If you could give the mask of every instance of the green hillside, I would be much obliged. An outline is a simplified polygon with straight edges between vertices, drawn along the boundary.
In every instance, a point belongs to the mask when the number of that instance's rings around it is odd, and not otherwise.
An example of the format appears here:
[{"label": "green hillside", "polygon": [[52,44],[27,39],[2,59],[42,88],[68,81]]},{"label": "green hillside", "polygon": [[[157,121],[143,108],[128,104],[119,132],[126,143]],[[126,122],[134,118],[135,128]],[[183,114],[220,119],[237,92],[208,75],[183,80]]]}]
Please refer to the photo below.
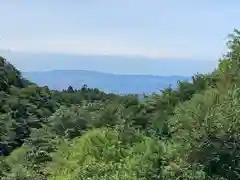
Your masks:
[{"label": "green hillside", "polygon": [[93,89],[86,86],[76,90],[71,87],[64,91],[53,91],[46,87],[39,87],[23,78],[19,71],[4,59],[0,57],[0,156],[0,174],[1,180],[236,180],[240,179],[240,80],[240,32],[236,30],[231,34],[228,44],[229,50],[219,62],[218,69],[209,74],[198,74],[192,77],[192,83],[186,82],[179,82],[177,89],[168,88],[158,94],[153,94],[140,101],[136,95],[132,94],[121,96],[105,93],[97,89]]}]

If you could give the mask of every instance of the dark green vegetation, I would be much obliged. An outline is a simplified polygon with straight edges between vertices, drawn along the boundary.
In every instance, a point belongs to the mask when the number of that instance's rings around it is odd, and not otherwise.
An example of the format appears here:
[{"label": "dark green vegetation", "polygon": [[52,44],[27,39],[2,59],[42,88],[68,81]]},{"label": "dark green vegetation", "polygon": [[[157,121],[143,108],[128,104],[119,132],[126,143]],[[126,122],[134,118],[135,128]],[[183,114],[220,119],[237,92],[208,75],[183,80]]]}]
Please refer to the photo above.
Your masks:
[{"label": "dark green vegetation", "polygon": [[102,92],[97,89],[90,89],[85,86],[77,91],[70,87],[64,92],[52,91],[45,87],[40,87],[22,78],[20,73],[4,59],[0,59],[1,74],[0,85],[0,148],[1,152],[0,169],[1,180],[110,180],[235,180],[240,179],[240,62],[240,32],[234,31],[228,43],[229,51],[219,62],[219,67],[213,73],[193,76],[193,83],[179,82],[177,90],[169,88],[164,90],[161,95],[153,94],[140,101],[135,95],[119,96]]}]

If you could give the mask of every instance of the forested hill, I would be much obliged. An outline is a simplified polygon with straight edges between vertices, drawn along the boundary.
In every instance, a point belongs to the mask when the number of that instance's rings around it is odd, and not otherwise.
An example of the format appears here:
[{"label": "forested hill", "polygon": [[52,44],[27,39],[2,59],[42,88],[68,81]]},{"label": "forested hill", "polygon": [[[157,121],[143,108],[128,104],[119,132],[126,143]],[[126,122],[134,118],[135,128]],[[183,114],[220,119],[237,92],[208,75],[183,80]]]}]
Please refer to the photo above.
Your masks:
[{"label": "forested hill", "polygon": [[71,87],[64,91],[53,91],[46,87],[41,87],[23,78],[20,72],[3,58],[0,58],[0,149],[1,156],[0,163],[0,180],[134,180],[174,180],[178,179],[189,180],[240,180],[240,140],[240,116],[239,112],[240,102],[240,80],[240,32],[234,31],[228,44],[229,51],[219,62],[219,68],[209,74],[199,74],[192,77],[192,83],[186,82],[179,82],[177,89],[166,88],[161,94],[155,94],[145,97],[144,101],[139,101],[136,95],[132,94],[121,96],[114,94],[107,94],[99,90],[84,86],[80,89],[76,90]]}]

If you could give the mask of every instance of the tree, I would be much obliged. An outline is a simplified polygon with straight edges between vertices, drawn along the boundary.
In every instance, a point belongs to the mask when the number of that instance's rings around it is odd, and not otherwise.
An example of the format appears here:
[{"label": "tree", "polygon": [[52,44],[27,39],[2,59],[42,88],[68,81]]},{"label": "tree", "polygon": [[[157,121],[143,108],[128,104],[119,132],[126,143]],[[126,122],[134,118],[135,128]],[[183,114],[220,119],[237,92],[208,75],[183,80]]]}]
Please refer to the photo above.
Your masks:
[{"label": "tree", "polygon": [[74,92],[74,90],[72,86],[70,85],[67,90],[67,92],[72,93]]}]

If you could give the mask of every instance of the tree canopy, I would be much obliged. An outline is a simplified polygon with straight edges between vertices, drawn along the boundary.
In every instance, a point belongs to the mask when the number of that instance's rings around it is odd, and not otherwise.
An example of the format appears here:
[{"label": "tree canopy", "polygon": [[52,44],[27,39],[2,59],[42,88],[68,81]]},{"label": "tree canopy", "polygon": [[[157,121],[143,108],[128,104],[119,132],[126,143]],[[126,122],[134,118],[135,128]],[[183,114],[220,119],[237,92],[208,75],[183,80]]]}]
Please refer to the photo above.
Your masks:
[{"label": "tree canopy", "polygon": [[240,61],[240,34],[239,30],[234,30],[227,43],[228,51],[219,61],[219,66],[212,73],[194,75],[191,82],[185,82],[179,81],[176,89],[168,88],[158,93],[146,96],[141,99],[136,95],[132,94],[122,96],[115,94],[107,93],[95,88],[88,88],[86,84],[80,89],[75,89],[71,86],[62,91],[51,90],[47,87],[40,87],[22,77],[20,72],[4,58],[0,57],[0,180],[7,180],[152,180],[240,180]]}]

